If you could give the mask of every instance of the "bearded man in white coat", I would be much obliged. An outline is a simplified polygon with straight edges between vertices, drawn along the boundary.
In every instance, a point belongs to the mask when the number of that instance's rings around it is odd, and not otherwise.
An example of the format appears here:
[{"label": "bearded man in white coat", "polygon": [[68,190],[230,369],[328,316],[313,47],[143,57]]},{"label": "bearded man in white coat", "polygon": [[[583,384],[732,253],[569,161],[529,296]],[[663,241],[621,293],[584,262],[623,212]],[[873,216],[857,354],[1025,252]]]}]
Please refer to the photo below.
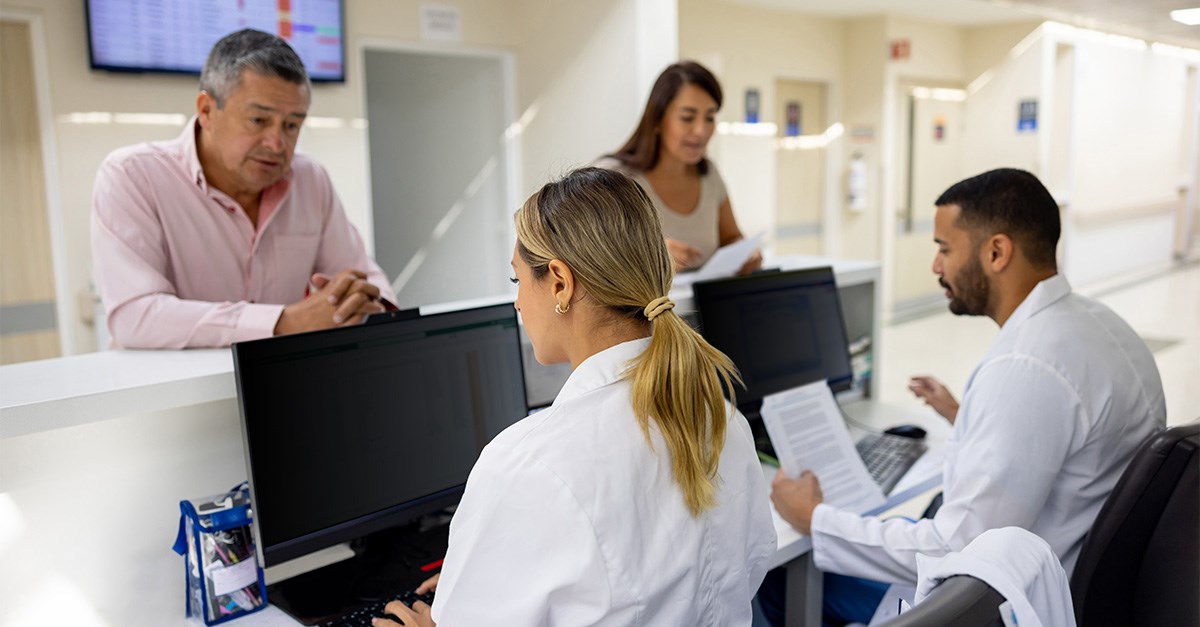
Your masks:
[{"label": "bearded man in white coat", "polygon": [[[891,583],[916,584],[918,553],[934,557],[960,550],[985,530],[1010,526],[1022,527],[1045,539],[1071,574],[1086,533],[1139,444],[1165,425],[1164,397],[1158,369],[1145,343],[1120,317],[1100,303],[1074,293],[1065,277],[1058,273],[1055,256],[1061,227],[1057,203],[1036,177],[1022,170],[996,169],[962,181],[947,189],[936,202],[934,237],[937,248],[932,267],[956,315],[986,315],[1001,327],[998,336],[967,382],[961,407],[939,382],[927,377],[914,378],[910,388],[954,425],[944,451],[943,487],[944,503],[934,516],[915,522],[860,515],[823,504],[818,477],[808,472],[795,481],[780,474],[773,483],[772,499],[782,518],[812,538],[815,564],[824,571]],[[839,618],[865,621],[862,615]]]}]

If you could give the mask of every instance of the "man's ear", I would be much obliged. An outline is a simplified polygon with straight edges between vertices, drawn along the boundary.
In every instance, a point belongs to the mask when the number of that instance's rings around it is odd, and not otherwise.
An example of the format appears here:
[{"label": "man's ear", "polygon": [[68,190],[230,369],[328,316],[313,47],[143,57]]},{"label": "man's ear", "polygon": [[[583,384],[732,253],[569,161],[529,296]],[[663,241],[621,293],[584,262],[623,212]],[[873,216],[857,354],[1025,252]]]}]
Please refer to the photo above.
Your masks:
[{"label": "man's ear", "polygon": [[1005,270],[1013,261],[1016,250],[1014,242],[1007,234],[997,233],[989,238],[985,244],[982,253],[985,257],[982,261],[983,265],[990,269],[992,273],[999,273]]},{"label": "man's ear", "polygon": [[206,91],[201,90],[198,95],[196,102],[197,117],[200,123],[201,127],[207,127],[209,122],[212,111],[218,108],[215,98]]},{"label": "man's ear", "polygon": [[572,271],[565,263],[558,259],[552,259],[548,265],[548,279],[551,283],[551,292],[558,304],[569,307],[572,302],[576,286]]}]

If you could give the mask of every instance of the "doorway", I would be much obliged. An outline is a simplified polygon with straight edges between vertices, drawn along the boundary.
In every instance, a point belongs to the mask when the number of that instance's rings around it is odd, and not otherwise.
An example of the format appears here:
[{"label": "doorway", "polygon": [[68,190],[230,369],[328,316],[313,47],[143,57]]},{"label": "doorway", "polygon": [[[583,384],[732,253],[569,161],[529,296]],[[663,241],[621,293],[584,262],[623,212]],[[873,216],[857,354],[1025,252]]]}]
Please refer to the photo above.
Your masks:
[{"label": "doorway", "polygon": [[902,130],[897,144],[895,241],[892,278],[893,320],[944,305],[942,291],[929,270],[934,253],[933,236],[934,203],[941,193],[964,177],[963,164],[965,154],[964,131],[966,91],[957,87],[906,84],[901,86],[902,100],[897,127]]},{"label": "doorway", "polygon": [[2,364],[59,357],[62,350],[58,321],[55,269],[52,249],[42,136],[39,118],[35,73],[33,24],[28,21],[6,18],[0,21],[0,189],[4,189],[4,200],[0,207],[0,358]]},{"label": "doorway", "polygon": [[509,293],[509,264],[514,240],[511,217],[515,208],[514,146],[504,133],[512,118],[512,60],[506,53],[442,51],[367,46],[363,51],[375,249],[375,258],[393,282],[399,307],[406,308]]}]

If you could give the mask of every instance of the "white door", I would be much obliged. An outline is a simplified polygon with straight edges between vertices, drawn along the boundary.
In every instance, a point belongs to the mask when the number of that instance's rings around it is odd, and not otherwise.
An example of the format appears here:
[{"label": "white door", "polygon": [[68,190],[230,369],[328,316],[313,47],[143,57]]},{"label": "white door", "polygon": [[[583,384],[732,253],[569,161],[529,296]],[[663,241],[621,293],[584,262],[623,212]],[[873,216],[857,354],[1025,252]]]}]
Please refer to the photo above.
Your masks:
[{"label": "white door", "polygon": [[505,133],[511,117],[509,59],[503,55],[467,54],[368,48],[363,52],[375,246],[375,257],[394,284],[401,308],[509,293],[508,275],[513,242],[511,217],[515,209],[510,180],[512,162]]}]

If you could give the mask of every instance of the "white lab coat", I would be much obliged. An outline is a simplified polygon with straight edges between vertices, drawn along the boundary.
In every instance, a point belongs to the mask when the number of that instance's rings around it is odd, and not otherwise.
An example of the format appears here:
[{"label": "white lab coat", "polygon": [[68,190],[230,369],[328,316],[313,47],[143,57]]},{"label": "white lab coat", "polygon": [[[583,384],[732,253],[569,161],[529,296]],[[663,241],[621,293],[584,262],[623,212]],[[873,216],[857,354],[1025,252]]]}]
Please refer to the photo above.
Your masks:
[{"label": "white lab coat", "polygon": [[944,503],[934,518],[913,523],[899,519],[884,521],[820,504],[814,512],[812,531],[815,564],[822,570],[897,583],[914,584],[917,577],[916,555],[940,556],[961,549],[986,529],[1014,526],[1026,529],[1048,541],[1068,573],[1073,570],[1084,536],[1139,444],[1166,423],[1162,384],[1151,353],[1132,329],[1106,306],[1072,293],[1067,280],[1058,274],[1039,283],[1006,322],[987,354],[969,378],[955,424],[945,446],[943,477]]},{"label": "white lab coat", "polygon": [[573,372],[551,407],[509,427],[485,448],[470,475],[463,498],[451,524],[448,552],[433,607],[433,616],[441,627],[492,625],[750,625],[752,599],[765,574],[767,561],[776,547],[766,485],[745,418],[738,412],[729,420],[725,445],[720,459],[717,506],[693,518],[673,477],[664,441],[654,429],[652,450],[632,412],[631,384],[621,377],[628,363],[648,346],[648,338],[623,343],[590,357]]},{"label": "white lab coat", "polygon": [[1003,596],[1010,605],[1008,609],[1018,619],[1012,623],[1025,627],[1075,627],[1076,623],[1067,575],[1049,545],[1036,535],[1015,526],[985,531],[961,551],[937,558],[918,556],[920,578],[916,592],[916,603],[920,603],[945,579],[958,575],[969,575],[985,582]]}]

